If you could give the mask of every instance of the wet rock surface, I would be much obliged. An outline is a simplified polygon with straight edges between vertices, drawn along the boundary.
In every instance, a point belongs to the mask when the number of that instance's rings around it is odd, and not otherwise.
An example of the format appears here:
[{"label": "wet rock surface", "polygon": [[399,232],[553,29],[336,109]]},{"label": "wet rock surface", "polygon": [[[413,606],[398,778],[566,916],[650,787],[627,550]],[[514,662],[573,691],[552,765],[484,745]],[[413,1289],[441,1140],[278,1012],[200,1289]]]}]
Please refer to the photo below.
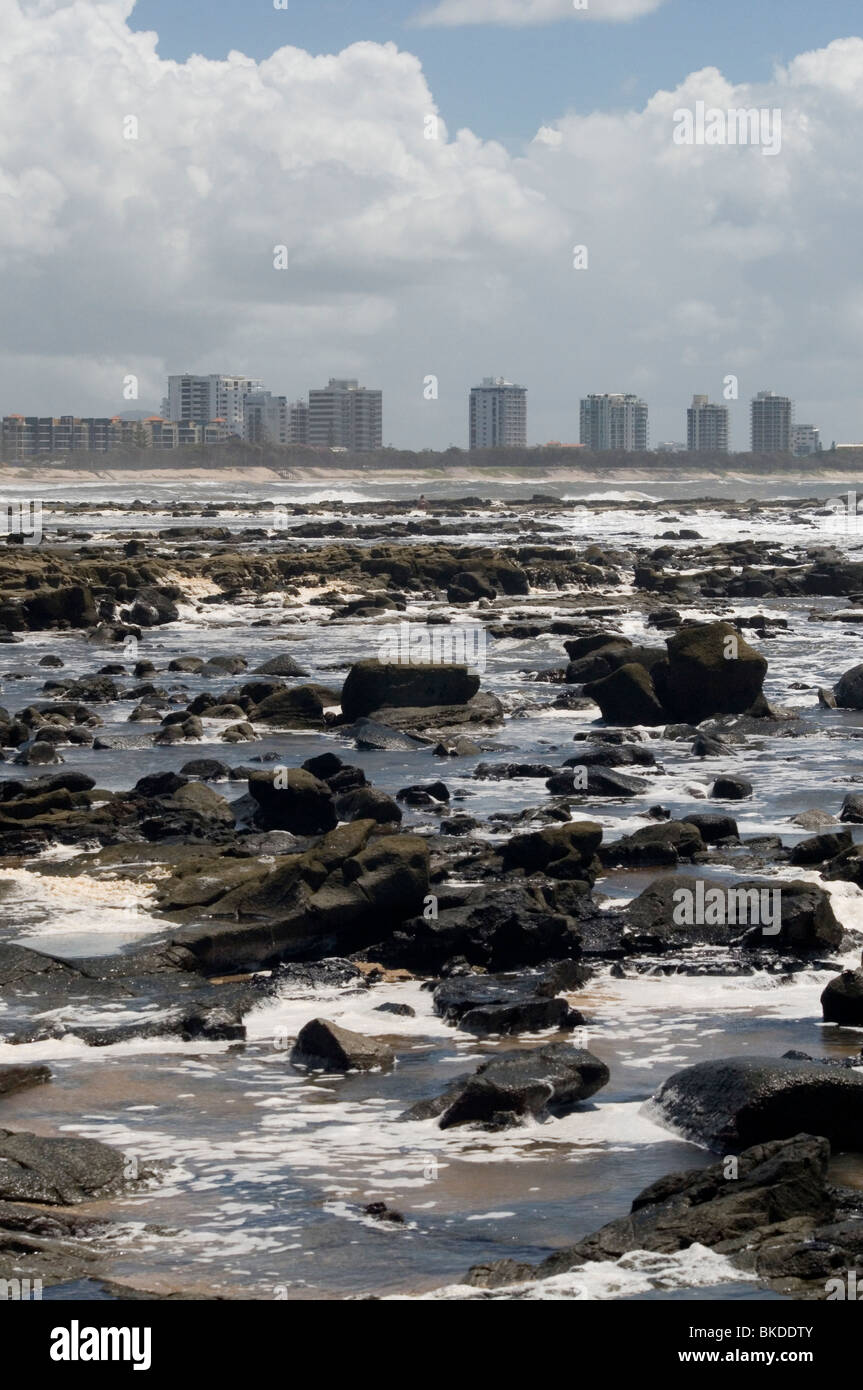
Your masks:
[{"label": "wet rock surface", "polygon": [[[14,1230],[47,1278],[75,1277],[104,1262],[86,1222],[61,1212],[128,1191],[118,1147],[31,1134],[25,1121],[54,1087],[75,1085],[71,1064],[125,1067],[131,1104],[149,1105],[145,1061],[163,1051],[196,1069],[190,1110],[216,1081],[230,1087],[261,1062],[261,1019],[288,1010],[290,1047],[278,1049],[295,1115],[346,1094],[439,1135],[539,1134],[655,1091],[662,1122],[740,1160],[738,1185],[724,1187],[711,1166],[653,1181],[626,1216],[548,1261],[539,1277],[638,1250],[682,1251],[695,1243],[732,1254],[753,1279],[788,1280],[801,1297],[855,1245],[856,1206],[825,1179],[825,1148],[860,1152],[859,1072],[805,1057],[708,1057],[649,1087],[639,1070],[643,1034],[617,1016],[630,991],[649,986],[661,1030],[673,1012],[662,989],[715,982],[717,1022],[702,1004],[685,1056],[738,1024],[723,987],[757,981],[766,987],[748,1008],[767,1030],[780,991],[808,990],[803,1014],[829,1022],[825,1045],[855,1060],[863,1017],[852,895],[863,885],[862,816],[853,757],[861,671],[845,658],[801,659],[806,639],[856,630],[863,566],[825,545],[705,539],[712,504],[675,503],[675,515],[641,540],[564,542],[572,508],[555,498],[494,503],[494,542],[476,541],[490,507],[482,498],[446,499],[417,514],[410,503],[289,503],[289,535],[275,533],[263,503],[255,526],[236,525],[231,507],[194,524],[177,502],[175,522],[133,536],[117,521],[87,542],[54,537],[0,560],[0,624],[6,629],[0,793],[0,1003],[0,1038],[25,1060],[0,1066],[0,1277]],[[78,882],[96,909],[139,918],[104,956],[80,917],[70,945],[51,932],[54,908]],[[391,1191],[355,1207],[379,1227],[409,1226],[415,1217]],[[489,1262],[471,1281],[487,1290],[537,1275],[523,1262]],[[665,513],[648,500],[606,505],[632,525]],[[708,890],[740,895],[736,916],[708,911]],[[778,892],[776,921],[752,918],[753,901]],[[402,623],[427,645],[404,660]],[[810,770],[822,751],[832,758],[822,787]],[[723,515],[746,525],[752,509],[726,502]],[[109,1114],[114,1103],[87,1096],[86,1115]],[[50,905],[27,917],[34,882]],[[472,1070],[450,1081],[463,1052]],[[695,910],[676,914],[683,889]]]}]

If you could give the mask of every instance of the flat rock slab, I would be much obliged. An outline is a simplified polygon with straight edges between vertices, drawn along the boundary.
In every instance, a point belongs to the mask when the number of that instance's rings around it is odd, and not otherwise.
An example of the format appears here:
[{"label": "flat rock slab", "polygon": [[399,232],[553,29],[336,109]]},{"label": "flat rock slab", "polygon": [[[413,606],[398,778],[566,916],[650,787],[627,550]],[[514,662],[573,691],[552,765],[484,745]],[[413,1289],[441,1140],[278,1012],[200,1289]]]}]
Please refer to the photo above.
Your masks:
[{"label": "flat rock slab", "polygon": [[48,1138],[25,1132],[14,1132],[3,1129],[0,1133],[0,1200],[66,1205],[119,1192],[124,1187],[126,1158],[123,1153],[97,1141],[83,1138]]},{"label": "flat rock slab", "polygon": [[468,975],[447,980],[436,988],[433,995],[435,1010],[445,1021],[457,1024],[461,1029],[479,1036],[539,1031],[550,1028],[569,1029],[584,1023],[584,1017],[551,989],[542,975],[502,974],[498,975]]},{"label": "flat rock slab", "polygon": [[52,1076],[50,1070],[47,1066],[40,1064],[0,1065],[0,1098],[7,1096],[18,1090],[48,1082]]}]

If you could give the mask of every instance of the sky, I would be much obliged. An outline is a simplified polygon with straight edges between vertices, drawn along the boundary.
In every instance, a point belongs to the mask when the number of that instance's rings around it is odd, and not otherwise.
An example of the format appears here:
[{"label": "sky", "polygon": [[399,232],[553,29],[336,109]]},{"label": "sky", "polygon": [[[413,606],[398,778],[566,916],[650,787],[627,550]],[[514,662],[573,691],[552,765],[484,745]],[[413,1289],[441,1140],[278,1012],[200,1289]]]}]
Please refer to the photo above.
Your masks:
[{"label": "sky", "polygon": [[[798,421],[819,424],[825,443],[863,440],[860,366],[863,306],[859,250],[863,183],[863,45],[860,0],[586,0],[385,0],[0,0],[0,413],[103,414],[160,407],[169,371],[246,373],[292,399],[338,375],[384,390],[384,441],[406,449],[466,444],[468,388],[485,376],[500,375],[528,386],[528,441],[578,441],[578,399],[589,392],[634,391],[650,402],[652,443],[685,439],[685,409],[695,392],[730,402],[733,446],[748,448],[748,400],[763,388],[793,396]],[[683,143],[681,122],[702,103],[719,114],[741,107],[763,113],[756,144]]]}]

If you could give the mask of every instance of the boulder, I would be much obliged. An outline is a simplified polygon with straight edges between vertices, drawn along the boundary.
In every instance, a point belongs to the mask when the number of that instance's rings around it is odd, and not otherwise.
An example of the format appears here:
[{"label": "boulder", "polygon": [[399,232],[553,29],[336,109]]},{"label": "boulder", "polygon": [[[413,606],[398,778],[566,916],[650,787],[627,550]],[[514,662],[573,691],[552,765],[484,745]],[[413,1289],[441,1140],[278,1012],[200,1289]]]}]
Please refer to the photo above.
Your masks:
[{"label": "boulder", "polygon": [[285,776],[276,772],[256,771],[251,774],[248,782],[249,793],[257,805],[256,820],[261,828],[286,830],[297,835],[320,834],[335,828],[337,821],[333,795],[327,784],[302,769],[290,768]]},{"label": "boulder", "polygon": [[852,1027],[863,1027],[863,970],[859,969],[845,970],[829,982],[820,998],[824,1021]]},{"label": "boulder", "polygon": [[667,1254],[699,1246],[736,1252],[756,1249],[774,1233],[797,1229],[797,1240],[834,1214],[835,1201],[828,1184],[829,1145],[824,1138],[797,1132],[794,1137],[754,1145],[739,1153],[734,1180],[729,1180],[727,1161],[668,1174],[636,1195],[628,1215],[611,1222],[569,1248],[553,1253],[531,1275],[547,1279],[579,1267],[587,1261],[616,1261],[631,1251],[649,1251]]},{"label": "boulder", "polygon": [[783,880],[746,880],[733,884],[737,890],[764,889],[779,890],[781,926],[780,934],[767,937],[757,928],[747,944],[757,948],[769,944],[779,950],[802,955],[833,952],[842,944],[844,932],[834,913],[829,893],[818,884],[803,880]]},{"label": "boulder", "polygon": [[790,861],[793,865],[804,866],[821,864],[834,858],[852,846],[852,838],[850,830],[818,834],[801,841],[792,849]]},{"label": "boulder", "polygon": [[57,1205],[66,1205],[117,1193],[123,1189],[126,1163],[124,1154],[98,1141],[80,1138],[48,1138],[25,1132],[11,1132],[0,1128],[0,1200]]},{"label": "boulder", "polygon": [[[687,902],[695,909],[702,899],[706,889],[717,887],[715,883],[687,875],[664,875],[652,881],[627,907],[630,944],[633,949],[658,952],[685,947],[726,945],[743,934],[747,925],[732,925],[726,920],[729,913],[684,912],[683,907]],[[688,901],[683,894],[690,894]]]},{"label": "boulder", "polygon": [[327,1070],[344,1072],[355,1070],[366,1071],[393,1066],[395,1055],[389,1046],[377,1040],[343,1028],[325,1019],[317,1018],[304,1025],[299,1034],[291,1055],[292,1062],[311,1067],[324,1066]]},{"label": "boulder", "polygon": [[675,1073],[662,1085],[654,1098],[654,1107],[665,1122],[686,1137],[721,1153],[738,1153],[751,1145],[789,1138],[803,1131],[827,1138],[835,1150],[863,1151],[863,1074],[847,1069],[831,1068],[815,1062],[781,1058],[741,1056],[700,1062]]},{"label": "boulder", "polygon": [[863,823],[863,794],[855,793],[847,793],[843,801],[840,813],[840,821],[846,823]]},{"label": "boulder", "polygon": [[89,586],[75,584],[37,590],[24,601],[22,610],[26,626],[31,630],[41,630],[58,627],[84,628],[94,626],[98,621],[98,615],[92,591]]},{"label": "boulder", "polygon": [[530,1119],[540,1120],[568,1113],[607,1084],[610,1075],[606,1065],[587,1050],[563,1043],[545,1045],[527,1052],[503,1054],[481,1063],[474,1074],[457,1078],[436,1098],[416,1104],[404,1116],[411,1120],[436,1119],[441,1129],[464,1125],[490,1130],[503,1129]]},{"label": "boulder", "polygon": [[598,650],[608,647],[614,647],[621,650],[632,646],[631,641],[622,634],[611,632],[594,632],[583,636],[565,641],[563,645],[571,662],[578,660]]},{"label": "boulder", "polygon": [[352,821],[360,819],[370,819],[383,824],[399,824],[402,819],[402,810],[389,795],[381,790],[370,786],[362,786],[337,797],[335,804],[336,813],[340,821]]},{"label": "boulder", "polygon": [[511,837],[499,849],[505,872],[519,868],[527,874],[543,871],[554,877],[556,868],[569,876],[589,880],[595,876],[594,858],[602,840],[602,827],[593,821],[578,821]]},{"label": "boulder", "polygon": [[735,800],[741,800],[746,799],[752,795],[753,789],[752,783],[743,777],[735,776],[721,776],[714,781],[710,794],[712,799]]},{"label": "boulder", "polygon": [[363,718],[341,732],[354,738],[356,749],[361,750],[376,750],[396,752],[413,752],[428,748],[429,744],[426,740],[382,722]]},{"label": "boulder", "polygon": [[228,765],[216,759],[205,758],[191,760],[183,765],[180,773],[185,777],[195,777],[205,781],[229,780],[231,770]]},{"label": "boulder", "polygon": [[268,724],[277,727],[321,727],[325,708],[339,705],[339,696],[337,692],[318,685],[307,684],[301,686],[280,689],[264,698],[247,713],[253,722]]},{"label": "boulder", "polygon": [[767,667],[767,661],[743,639],[736,627],[723,622],[685,626],[667,640],[668,662],[657,664],[651,671],[656,692],[670,719],[697,724],[712,715],[745,712],[761,694]]},{"label": "boulder", "polygon": [[603,719],[612,724],[657,726],[666,722],[665,714],[658,698],[651,674],[643,665],[634,662],[623,665],[605,677],[590,682],[584,686],[583,694],[599,705]]},{"label": "boulder", "polygon": [[643,779],[627,775],[614,768],[598,766],[579,767],[574,758],[572,770],[556,773],[546,781],[546,787],[555,795],[585,794],[594,797],[631,798],[645,791],[649,784]]},{"label": "boulder", "polygon": [[569,1029],[584,1023],[584,1018],[577,1010],[571,1009],[566,1000],[556,995],[543,974],[473,974],[451,978],[437,986],[433,995],[435,1011],[448,1022],[457,1023],[462,1030],[481,1036],[535,1032],[551,1028]]},{"label": "boulder", "polygon": [[[556,959],[570,969],[579,952],[581,926],[569,914],[570,910],[557,910],[548,904],[544,891],[525,883],[503,883],[471,892],[463,905],[442,908],[436,917],[423,915],[408,918],[386,939],[373,946],[373,958],[385,964],[430,973],[439,972],[448,961],[461,960],[496,971],[512,970]],[[587,897],[578,896],[579,904],[588,904],[593,918],[600,914]],[[579,884],[567,883],[566,888],[578,888]],[[586,895],[588,884],[581,885]]]},{"label": "boulder", "polygon": [[684,859],[689,859],[705,851],[705,844],[697,826],[688,821],[666,821],[647,826],[601,847],[600,856],[602,863],[609,867],[617,865],[638,866],[656,866],[673,865]]},{"label": "boulder", "polygon": [[375,660],[366,660],[352,665],[342,691],[341,702],[343,717],[350,722],[386,708],[423,708],[466,704],[479,690],[479,677],[471,673],[466,666],[453,665],[381,663]]},{"label": "boulder", "polygon": [[854,667],[845,672],[840,678],[834,689],[836,707],[863,710],[863,664]]},{"label": "boulder", "polygon": [[308,674],[292,656],[285,653],[269,659],[254,669],[254,674],[271,675],[283,677],[301,677]]},{"label": "boulder", "polygon": [[228,826],[234,826],[234,816],[230,806],[226,799],[205,783],[201,782],[189,782],[175,790],[171,797],[171,803],[185,812],[189,812],[205,821]]},{"label": "boulder", "polygon": [[698,813],[684,817],[685,823],[693,825],[699,832],[705,844],[712,844],[727,840],[733,840],[739,838],[737,822],[730,816],[718,814]]}]

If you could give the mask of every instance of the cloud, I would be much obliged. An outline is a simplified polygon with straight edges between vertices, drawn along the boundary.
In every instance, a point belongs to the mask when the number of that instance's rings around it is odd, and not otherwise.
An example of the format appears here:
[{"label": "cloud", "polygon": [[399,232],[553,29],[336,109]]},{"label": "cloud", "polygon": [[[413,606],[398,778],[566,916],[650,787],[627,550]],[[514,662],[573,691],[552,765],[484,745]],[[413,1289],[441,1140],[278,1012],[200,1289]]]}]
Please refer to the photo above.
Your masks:
[{"label": "cloud", "polygon": [[[154,35],[129,31],[130,4],[115,0],[28,4],[0,0],[6,64],[0,99],[0,413],[107,413],[129,409],[123,378],[138,375],[142,407],[159,406],[168,371],[243,371],[292,398],[338,374],[384,388],[385,440],[412,448],[465,443],[468,386],[484,375],[503,374],[528,385],[530,439],[577,439],[579,396],[590,391],[639,390],[651,401],[653,440],[681,437],[685,407],[694,390],[719,396],[725,374],[740,375],[737,442],[746,443],[746,401],[757,389],[787,390],[832,439],[863,437],[857,378],[863,328],[863,295],[856,249],[863,205],[858,153],[863,139],[863,39],[844,39],[796,58],[761,86],[734,86],[714,67],[689,75],[675,91],[658,91],[641,110],[561,114],[517,155],[466,130],[448,132],[417,58],[391,44],[361,43],[322,57],[286,46],[259,64],[236,51],[219,63],[195,56],[180,64],[159,58]],[[702,100],[715,105],[782,108],[781,154],[768,160],[757,149],[674,145],[674,112]],[[426,375],[439,376],[439,400],[424,400]],[[588,270],[573,269],[576,245],[589,247]],[[289,269],[274,270],[274,247],[289,248]]]},{"label": "cloud", "polygon": [[518,27],[547,24],[569,18],[609,22],[627,22],[656,11],[666,0],[440,0],[434,7],[417,15],[415,22],[422,27],[458,27],[468,25],[500,25]]}]

